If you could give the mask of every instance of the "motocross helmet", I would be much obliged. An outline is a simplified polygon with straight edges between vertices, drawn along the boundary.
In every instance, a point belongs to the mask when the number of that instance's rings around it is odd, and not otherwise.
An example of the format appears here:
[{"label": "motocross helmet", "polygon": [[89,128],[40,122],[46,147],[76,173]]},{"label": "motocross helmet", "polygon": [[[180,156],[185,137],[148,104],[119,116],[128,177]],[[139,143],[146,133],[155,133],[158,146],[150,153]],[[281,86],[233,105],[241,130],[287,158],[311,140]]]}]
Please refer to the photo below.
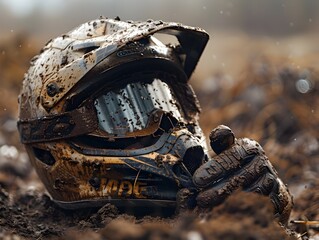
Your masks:
[{"label": "motocross helmet", "polygon": [[[63,208],[71,209],[83,207],[100,206],[106,203],[112,203],[118,206],[148,206],[153,205],[174,206],[178,189],[192,186],[192,174],[207,157],[205,139],[198,124],[199,104],[188,81],[197,63],[208,40],[208,34],[202,29],[185,26],[180,24],[149,20],[145,22],[122,21],[100,17],[102,18],[88,22],[63,35],[48,42],[39,55],[32,59],[30,68],[24,78],[22,90],[19,97],[19,115],[18,128],[22,142],[25,146],[34,168],[54,201]],[[172,35],[176,37],[178,44],[163,44],[154,34]]]}]

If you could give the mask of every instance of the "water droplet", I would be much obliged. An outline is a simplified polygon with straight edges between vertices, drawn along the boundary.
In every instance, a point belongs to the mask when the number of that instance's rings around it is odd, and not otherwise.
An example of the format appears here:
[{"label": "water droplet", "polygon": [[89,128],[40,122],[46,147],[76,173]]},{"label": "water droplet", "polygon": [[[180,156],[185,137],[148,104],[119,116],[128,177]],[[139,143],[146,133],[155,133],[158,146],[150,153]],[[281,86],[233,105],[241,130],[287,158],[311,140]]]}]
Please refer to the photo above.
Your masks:
[{"label": "water droplet", "polygon": [[311,88],[311,83],[306,79],[300,79],[296,82],[295,86],[298,92],[303,93],[307,93]]},{"label": "water droplet", "polygon": [[4,122],[2,126],[4,128],[2,129],[8,132],[12,132],[16,131],[16,120],[14,119],[8,119],[8,120]]},{"label": "water droplet", "polygon": [[292,22],[289,23],[290,27],[294,27],[294,23]]},{"label": "water droplet", "polygon": [[188,231],[187,238],[189,240],[201,240],[203,239],[200,233],[195,231],[190,231],[189,233]]},{"label": "water droplet", "polygon": [[13,33],[14,31],[15,30],[11,29],[10,32]]},{"label": "water droplet", "polygon": [[220,10],[220,14],[223,14],[223,10]]},{"label": "water droplet", "polygon": [[203,6],[203,10],[207,10],[207,7],[205,6]]},{"label": "water droplet", "polygon": [[0,156],[6,157],[9,158],[16,158],[18,155],[18,151],[16,147],[14,146],[4,145],[0,147]]},{"label": "water droplet", "polygon": [[313,21],[312,18],[309,18],[309,23],[311,23]]}]

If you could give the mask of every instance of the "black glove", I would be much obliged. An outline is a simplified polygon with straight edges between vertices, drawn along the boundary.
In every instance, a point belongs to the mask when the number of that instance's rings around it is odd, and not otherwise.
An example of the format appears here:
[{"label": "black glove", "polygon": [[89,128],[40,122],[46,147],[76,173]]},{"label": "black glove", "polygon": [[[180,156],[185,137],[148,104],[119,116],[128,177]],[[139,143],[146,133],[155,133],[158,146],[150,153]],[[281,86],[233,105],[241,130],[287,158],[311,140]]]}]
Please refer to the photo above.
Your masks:
[{"label": "black glove", "polygon": [[[200,166],[195,172],[193,176],[193,181],[197,189],[196,204],[200,209],[209,209],[221,203],[231,194],[237,189],[241,188],[246,191],[256,192],[270,197],[274,205],[275,213],[283,224],[287,223],[292,207],[292,198],[287,188],[278,177],[276,172],[262,148],[256,141],[247,138],[239,139],[235,139],[234,135],[230,128],[222,125],[214,129],[210,135],[211,146],[217,155],[216,157]],[[185,189],[176,197],[181,200],[183,195],[193,195],[190,192],[185,194]]]}]

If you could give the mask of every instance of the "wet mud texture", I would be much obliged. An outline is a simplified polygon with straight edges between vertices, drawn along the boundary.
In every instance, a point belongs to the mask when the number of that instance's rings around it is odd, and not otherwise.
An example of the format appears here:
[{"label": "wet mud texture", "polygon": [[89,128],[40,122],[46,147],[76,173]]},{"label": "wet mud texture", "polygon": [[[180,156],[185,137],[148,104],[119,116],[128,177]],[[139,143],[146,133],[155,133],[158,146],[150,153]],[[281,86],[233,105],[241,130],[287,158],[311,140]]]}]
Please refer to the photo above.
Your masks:
[{"label": "wet mud texture", "polygon": [[137,218],[131,215],[127,215],[119,212],[115,206],[108,204],[99,209],[89,209],[78,211],[66,211],[59,208],[53,203],[47,195],[35,192],[28,192],[11,199],[10,195],[1,188],[1,204],[0,223],[3,236],[15,235],[17,237],[31,239],[112,239],[116,240],[129,239],[235,239],[296,239],[288,234],[286,230],[277,223],[274,219],[272,206],[269,199],[252,193],[237,192],[234,195],[227,199],[225,203],[215,208],[205,217],[198,217],[191,213],[186,213],[170,218],[163,218],[146,216],[142,218]]},{"label": "wet mud texture", "polygon": [[[39,51],[31,46],[33,42],[24,36],[18,36],[8,41],[0,43],[0,94],[0,179],[0,239],[142,239],[181,239],[194,240],[219,239],[297,239],[296,234],[303,235],[298,239],[316,239],[319,235],[318,225],[310,225],[289,223],[288,230],[283,228],[274,220],[272,206],[269,199],[255,194],[238,191],[204,217],[190,214],[165,218],[147,216],[137,217],[121,212],[113,206],[108,204],[98,209],[68,211],[58,208],[50,199],[29,163],[27,156],[19,140],[16,128],[17,112],[17,99],[24,73],[29,66],[29,60]],[[318,115],[319,95],[319,66],[313,66],[313,58],[305,58],[299,63],[301,67],[287,66],[282,64],[292,61],[285,58],[271,55],[257,59],[241,59],[247,62],[243,74],[226,86],[229,76],[224,72],[213,73],[212,78],[204,82],[194,80],[196,92],[202,105],[201,125],[207,137],[212,129],[221,124],[228,125],[238,137],[250,137],[260,142],[279,175],[288,186],[294,198],[295,205],[290,220],[319,220],[319,142],[319,119]],[[309,90],[301,92],[296,88],[302,79],[307,81],[311,86]],[[208,84],[215,87],[208,90],[200,87]]]}]

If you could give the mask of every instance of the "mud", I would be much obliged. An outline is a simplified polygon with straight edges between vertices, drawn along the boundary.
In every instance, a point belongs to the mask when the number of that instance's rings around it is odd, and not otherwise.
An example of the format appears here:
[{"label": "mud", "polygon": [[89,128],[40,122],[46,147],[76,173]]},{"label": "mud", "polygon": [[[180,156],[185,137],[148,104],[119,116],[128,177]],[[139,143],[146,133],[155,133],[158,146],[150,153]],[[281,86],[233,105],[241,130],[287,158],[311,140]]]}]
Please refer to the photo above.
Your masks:
[{"label": "mud", "polygon": [[[238,191],[204,217],[189,213],[177,216],[164,217],[146,216],[134,216],[120,210],[109,203],[101,208],[66,211],[56,206],[50,199],[31,166],[24,150],[19,141],[16,128],[17,112],[17,98],[24,72],[29,66],[30,59],[37,53],[38,49],[30,47],[31,40],[23,36],[18,36],[11,40],[0,44],[0,79],[0,122],[1,126],[0,137],[0,239],[119,239],[182,239],[193,240],[216,239],[317,239],[319,235],[319,225],[312,225],[289,223],[288,228],[284,228],[278,224],[273,215],[273,209],[269,199],[255,194]],[[271,55],[253,61],[242,59],[246,65],[242,75],[228,87],[221,82],[228,77],[226,73],[213,73],[212,81],[221,83],[217,88],[208,91],[195,84],[195,89],[202,105],[201,124],[207,137],[214,127],[223,124],[230,126],[236,136],[253,138],[260,142],[270,160],[277,170],[279,175],[288,186],[294,198],[294,208],[289,220],[300,220],[319,221],[319,162],[319,122],[318,114],[319,96],[318,92],[319,80],[319,69],[314,64],[313,58],[303,58],[299,68],[285,65],[285,58]],[[302,93],[295,85],[301,79],[307,79],[313,85],[309,91]]]},{"label": "mud", "polygon": [[13,198],[10,194],[1,188],[1,204],[0,225],[3,227],[1,232],[2,236],[14,236],[29,239],[85,239],[89,238],[98,239],[113,239],[115,240],[130,239],[237,239],[277,239],[295,239],[282,227],[274,220],[273,209],[271,202],[268,198],[251,193],[238,192],[226,200],[225,203],[213,209],[209,214],[199,217],[192,213],[186,213],[168,218],[153,217],[147,216],[138,218],[132,215],[128,215],[120,212],[115,206],[108,204],[99,209],[87,209],[79,211],[74,210],[70,211],[63,210],[56,206],[46,194],[32,191],[17,195]]}]

